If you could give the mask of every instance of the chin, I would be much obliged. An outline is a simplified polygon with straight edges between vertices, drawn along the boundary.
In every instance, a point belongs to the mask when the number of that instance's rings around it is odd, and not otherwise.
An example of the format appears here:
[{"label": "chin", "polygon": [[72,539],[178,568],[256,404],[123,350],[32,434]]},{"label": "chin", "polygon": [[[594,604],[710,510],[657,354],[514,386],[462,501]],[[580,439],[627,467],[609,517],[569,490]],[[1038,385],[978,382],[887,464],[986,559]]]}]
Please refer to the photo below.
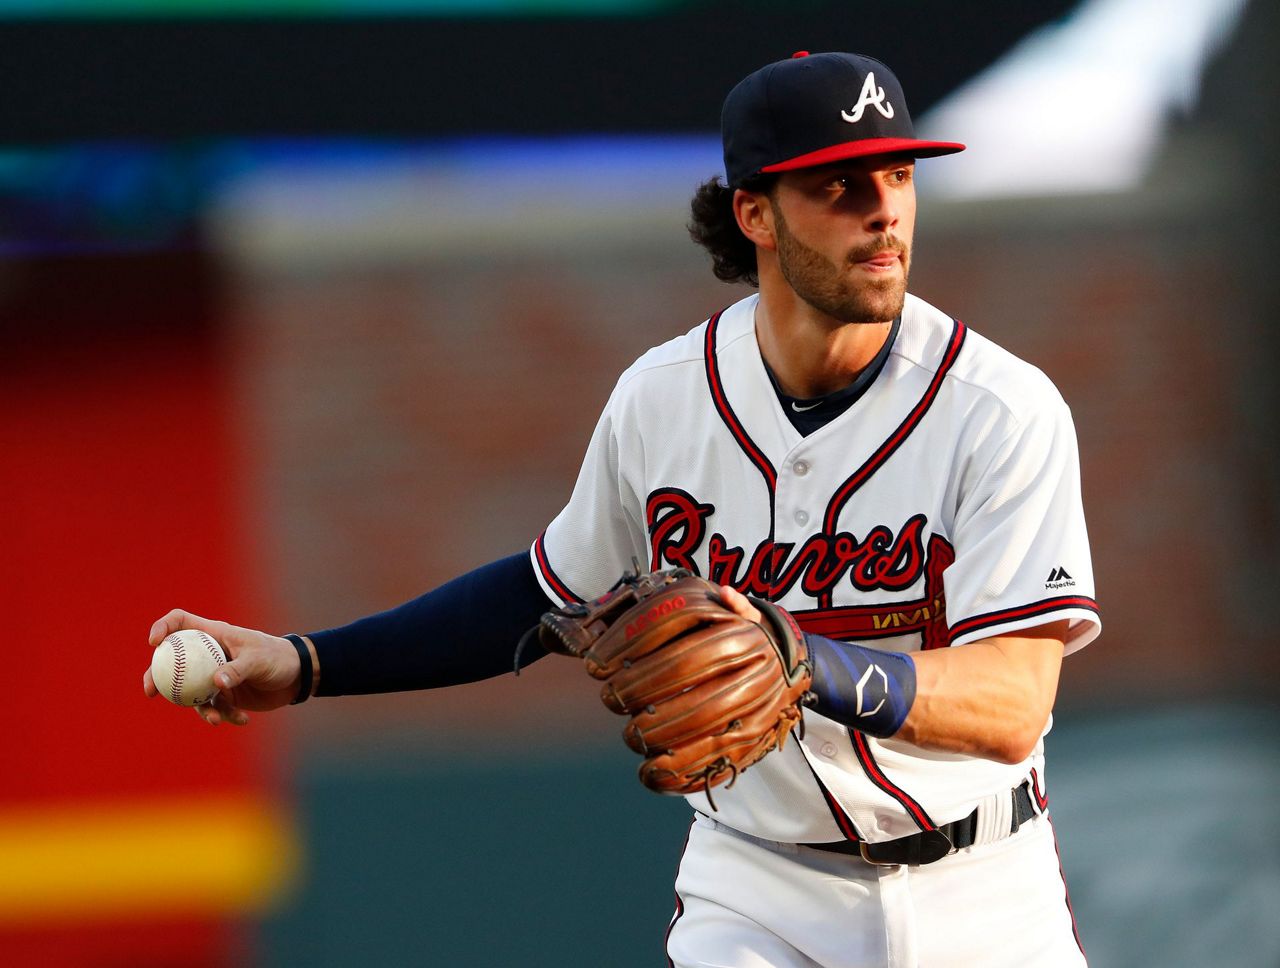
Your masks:
[{"label": "chin", "polygon": [[891,292],[881,292],[873,295],[865,292],[859,294],[841,306],[839,312],[830,314],[844,322],[855,323],[882,323],[891,321],[900,315],[905,304],[906,285],[896,284]]}]

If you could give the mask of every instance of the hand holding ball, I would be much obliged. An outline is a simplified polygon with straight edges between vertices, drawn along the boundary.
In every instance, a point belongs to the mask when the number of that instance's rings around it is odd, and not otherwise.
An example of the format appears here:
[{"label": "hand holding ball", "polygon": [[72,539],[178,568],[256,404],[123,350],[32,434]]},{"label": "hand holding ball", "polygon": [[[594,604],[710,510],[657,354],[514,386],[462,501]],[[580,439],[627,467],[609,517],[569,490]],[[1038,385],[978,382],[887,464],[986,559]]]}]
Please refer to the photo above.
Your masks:
[{"label": "hand holding ball", "polygon": [[227,658],[220,644],[207,633],[194,630],[182,630],[169,635],[155,648],[150,667],[151,674],[157,691],[172,703],[183,706],[194,706],[210,702],[218,692],[213,682],[213,675],[219,667],[226,664]]}]

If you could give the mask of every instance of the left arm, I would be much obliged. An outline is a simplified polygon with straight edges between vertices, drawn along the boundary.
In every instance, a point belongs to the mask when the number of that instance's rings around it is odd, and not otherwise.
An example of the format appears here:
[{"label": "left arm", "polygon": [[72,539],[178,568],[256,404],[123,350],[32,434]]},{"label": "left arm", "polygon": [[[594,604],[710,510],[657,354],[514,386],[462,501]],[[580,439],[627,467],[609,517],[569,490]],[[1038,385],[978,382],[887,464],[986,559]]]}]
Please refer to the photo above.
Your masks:
[{"label": "left arm", "polygon": [[1020,762],[1031,754],[1042,733],[1055,701],[1068,623],[1064,620],[954,647],[913,654],[917,680],[916,697],[903,724],[893,737],[927,749],[968,754],[1011,764]]},{"label": "left arm", "polygon": [[[813,692],[818,696],[817,710],[830,718],[871,735],[896,738],[926,749],[966,754],[1012,764],[1020,762],[1032,752],[1043,731],[1055,699],[1068,622],[1063,620],[946,649],[904,655],[845,643],[806,633],[805,637],[814,668]],[[721,586],[722,596],[731,609],[750,621],[762,622],[762,615],[747,598],[728,586]],[[873,707],[874,715],[862,713],[862,705]]]}]

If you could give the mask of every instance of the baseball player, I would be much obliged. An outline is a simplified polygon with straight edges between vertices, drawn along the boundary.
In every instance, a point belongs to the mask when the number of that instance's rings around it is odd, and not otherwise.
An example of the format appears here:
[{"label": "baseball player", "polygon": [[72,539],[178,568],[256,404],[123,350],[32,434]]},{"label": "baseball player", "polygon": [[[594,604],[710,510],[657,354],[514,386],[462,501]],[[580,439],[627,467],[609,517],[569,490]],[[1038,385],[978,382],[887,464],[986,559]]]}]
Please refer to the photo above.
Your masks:
[{"label": "baseball player", "polygon": [[1063,658],[1100,632],[1081,498],[1076,442],[1069,410],[1046,376],[907,291],[915,226],[915,160],[961,151],[963,144],[917,140],[899,83],[884,63],[857,54],[799,54],[751,73],[729,93],[722,114],[725,172],[696,191],[690,232],[711,253],[717,277],[754,283],[759,290],[648,353],[623,373],[604,408],[566,507],[524,553],[492,563],[399,607],[334,630],[280,637],[172,611],[151,628],[151,644],[181,627],[205,629],[225,644],[233,659],[218,675],[219,698],[199,711],[209,722],[246,723],[247,713],[328,695],[439,687],[509,672],[514,642],[548,609],[596,599],[637,559],[655,570],[680,566],[721,585],[729,608],[760,622],[752,597],[780,605],[803,630],[814,677],[802,733],[715,792],[689,795],[694,817],[676,880],[677,905],[666,938],[668,963],[681,966],[1072,966],[1084,964],[1048,818],[1043,747]]}]

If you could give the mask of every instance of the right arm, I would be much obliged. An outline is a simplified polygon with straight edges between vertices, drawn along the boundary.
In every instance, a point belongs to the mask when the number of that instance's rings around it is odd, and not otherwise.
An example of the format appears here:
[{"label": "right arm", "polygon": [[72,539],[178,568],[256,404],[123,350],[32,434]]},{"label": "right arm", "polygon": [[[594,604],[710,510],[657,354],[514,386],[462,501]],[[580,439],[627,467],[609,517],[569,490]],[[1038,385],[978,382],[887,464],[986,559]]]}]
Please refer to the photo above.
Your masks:
[{"label": "right arm", "polygon": [[[312,695],[328,696],[426,689],[487,679],[510,670],[518,638],[552,605],[537,580],[527,553],[519,553],[476,569],[409,602],[342,627],[304,635],[314,668]],[[301,681],[300,656],[288,639],[174,610],[152,625],[149,641],[154,648],[170,633],[185,628],[206,631],[223,645],[232,660],[214,676],[219,695],[212,704],[196,708],[207,722],[242,725],[248,721],[247,711],[273,710],[294,701]],[[146,696],[158,695],[148,669],[142,680]],[[526,664],[544,654],[534,643],[528,648]]]}]

